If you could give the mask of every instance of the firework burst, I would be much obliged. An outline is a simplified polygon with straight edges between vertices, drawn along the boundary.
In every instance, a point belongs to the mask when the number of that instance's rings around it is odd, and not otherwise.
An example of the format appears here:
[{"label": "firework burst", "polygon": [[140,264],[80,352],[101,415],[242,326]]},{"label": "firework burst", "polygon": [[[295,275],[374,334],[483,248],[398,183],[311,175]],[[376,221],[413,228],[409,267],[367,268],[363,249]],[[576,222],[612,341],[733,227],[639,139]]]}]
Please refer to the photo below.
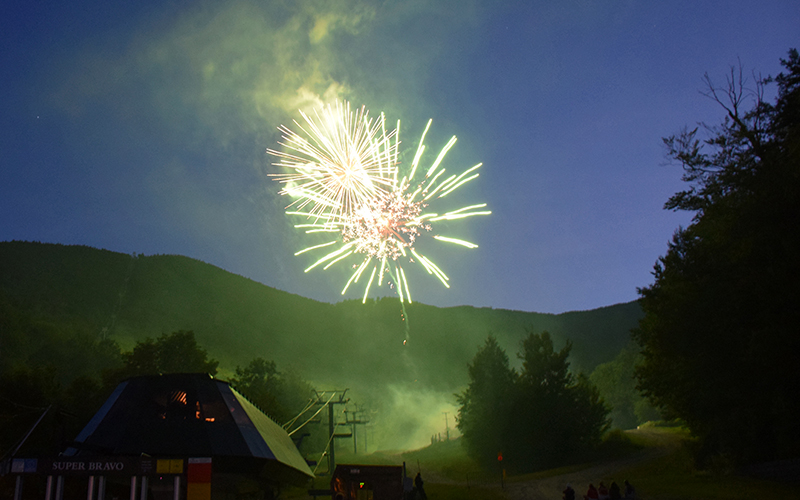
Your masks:
[{"label": "firework burst", "polygon": [[[380,286],[385,282],[395,288],[402,302],[412,302],[403,263],[417,263],[449,289],[449,278],[433,261],[415,249],[417,238],[432,232],[435,222],[490,214],[485,204],[470,205],[440,214],[427,210],[434,201],[446,197],[468,182],[478,177],[479,164],[457,175],[445,176],[441,163],[456,141],[455,136],[444,146],[420,180],[415,179],[425,150],[424,140],[432,122],[428,121],[407,175],[399,176],[398,148],[399,144],[399,125],[387,133],[384,116],[372,122],[363,107],[356,113],[349,112],[349,104],[337,104],[336,108],[328,107],[314,121],[304,114],[309,131],[294,122],[310,139],[305,138],[282,126],[283,145],[296,153],[267,151],[283,160],[274,165],[290,168],[293,173],[273,175],[280,181],[289,184],[281,192],[295,197],[286,213],[306,219],[294,226],[308,233],[330,233],[331,239],[327,242],[299,250],[295,255],[321,250],[328,252],[307,268],[306,273],[318,267],[326,269],[342,261],[350,261],[353,271],[342,291],[343,295],[352,284],[365,280],[363,302],[367,298],[374,283]],[[434,233],[435,240],[476,249],[475,243]]]},{"label": "firework burst", "polygon": [[284,126],[278,127],[284,136],[279,143],[285,147],[286,151],[266,150],[282,160],[274,164],[288,169],[290,173],[268,174],[287,186],[279,192],[297,198],[290,206],[300,210],[308,208],[309,212],[316,215],[347,217],[354,209],[380,193],[391,190],[391,180],[396,164],[397,142],[391,142],[392,134],[386,134],[384,116],[372,120],[363,106],[355,112],[351,111],[349,103],[338,103],[328,106],[310,116],[300,111],[305,123],[293,122],[303,135],[295,132]]}]

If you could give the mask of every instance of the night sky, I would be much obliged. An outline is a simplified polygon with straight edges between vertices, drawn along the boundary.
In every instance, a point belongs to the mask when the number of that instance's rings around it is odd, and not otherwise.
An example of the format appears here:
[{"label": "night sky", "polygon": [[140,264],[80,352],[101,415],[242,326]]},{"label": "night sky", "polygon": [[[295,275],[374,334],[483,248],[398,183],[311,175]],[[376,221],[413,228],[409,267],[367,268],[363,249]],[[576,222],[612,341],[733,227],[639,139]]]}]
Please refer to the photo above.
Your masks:
[{"label": "night sky", "polygon": [[328,302],[340,301],[347,268],[302,273],[315,258],[292,254],[310,242],[282,211],[291,200],[277,195],[280,186],[266,176],[278,171],[264,150],[277,147],[278,126],[300,118],[297,111],[342,98],[401,123],[402,149],[413,151],[428,118],[434,118],[427,140],[429,163],[452,134],[459,138],[442,166],[455,173],[483,161],[482,173],[449,208],[486,201],[494,214],[449,225],[447,234],[479,243],[474,251],[438,243],[425,248],[452,280],[450,290],[420,271],[409,275],[414,300],[438,306],[468,305],[554,313],[595,308],[636,299],[636,288],[652,283],[651,268],[677,227],[690,221],[690,214],[663,211],[664,201],[682,187],[680,166],[666,164],[661,138],[703,121],[714,124],[724,117],[721,108],[701,94],[704,72],[721,85],[734,64],[765,75],[779,73],[779,60],[800,41],[800,4],[787,0],[668,1],[658,2],[629,0],[472,2],[468,1],[116,1],[34,2],[4,1],[0,23],[2,69],[0,113],[0,239],[87,245],[125,253],[187,255],[285,291]]}]

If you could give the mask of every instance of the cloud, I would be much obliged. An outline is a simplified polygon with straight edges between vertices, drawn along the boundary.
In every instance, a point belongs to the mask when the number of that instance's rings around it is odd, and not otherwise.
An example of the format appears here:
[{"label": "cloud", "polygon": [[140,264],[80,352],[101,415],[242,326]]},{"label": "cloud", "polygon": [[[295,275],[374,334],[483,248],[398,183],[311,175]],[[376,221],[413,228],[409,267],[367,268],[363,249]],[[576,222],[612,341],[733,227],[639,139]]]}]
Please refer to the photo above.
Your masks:
[{"label": "cloud", "polygon": [[425,2],[375,2],[363,0],[309,0],[294,2],[260,2],[242,0],[227,2],[203,2],[180,11],[152,17],[81,50],[61,70],[64,75],[53,94],[58,107],[76,116],[95,106],[108,105],[122,120],[145,115],[150,125],[164,128],[159,133],[170,135],[185,145],[191,139],[191,147],[236,147],[238,137],[245,136],[266,142],[276,139],[276,126],[296,118],[298,109],[306,111],[341,98],[391,113],[390,121],[409,111],[426,109],[423,87],[434,60],[447,51],[447,43],[453,32],[471,23],[476,14],[469,5]]},{"label": "cloud", "polygon": [[[295,115],[298,110],[348,97],[352,91],[345,81],[333,74],[347,75],[333,47],[340,36],[355,36],[373,21],[375,8],[367,3],[353,0],[282,3],[258,3],[244,0],[224,3],[210,2],[179,13],[174,19],[138,26],[133,31],[115,35],[124,39],[94,46],[79,53],[62,69],[66,76],[52,94],[58,108],[77,116],[98,103],[108,103],[121,112],[120,117],[143,112],[152,114],[170,131],[181,135],[189,129],[202,136],[200,143],[214,137],[227,147],[230,134],[262,134],[261,129],[273,131],[276,125]],[[105,49],[106,45],[127,47],[121,54]],[[131,103],[127,110],[119,103]]]},{"label": "cloud", "polygon": [[[352,35],[357,35],[363,26],[371,24],[374,20],[376,13],[375,7],[367,2],[359,1],[348,1],[344,2],[314,2],[315,9],[311,14],[314,20],[313,25],[309,33],[310,41],[315,44],[322,42],[331,32],[341,30]],[[326,9],[333,9],[327,12]]]}]

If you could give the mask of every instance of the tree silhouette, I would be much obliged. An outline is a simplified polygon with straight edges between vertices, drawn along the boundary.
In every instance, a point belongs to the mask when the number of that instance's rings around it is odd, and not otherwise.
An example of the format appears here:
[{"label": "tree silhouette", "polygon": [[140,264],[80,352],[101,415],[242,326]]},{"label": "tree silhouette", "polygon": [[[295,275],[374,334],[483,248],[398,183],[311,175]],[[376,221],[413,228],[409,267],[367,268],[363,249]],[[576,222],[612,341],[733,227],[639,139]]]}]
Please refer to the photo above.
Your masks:
[{"label": "tree silhouette", "polygon": [[597,445],[609,425],[608,412],[595,387],[583,375],[575,376],[570,372],[568,360],[572,345],[569,341],[560,351],[556,351],[549,333],[545,331],[538,335],[529,329],[528,336],[521,342],[522,351],[518,356],[523,362],[519,380],[514,414],[518,416],[520,424],[515,429],[515,437],[510,443],[513,451],[512,458],[527,468],[539,468],[566,463],[579,454],[589,451]]},{"label": "tree silhouette", "polygon": [[115,385],[120,381],[131,376],[152,375],[170,373],[207,373],[214,376],[217,372],[218,361],[208,358],[208,352],[198,344],[192,331],[179,330],[170,334],[163,334],[157,339],[148,338],[137,343],[131,352],[122,353],[123,365],[120,369],[108,370],[103,374],[107,385]]},{"label": "tree silhouette", "polygon": [[528,470],[563,464],[596,446],[608,426],[608,410],[600,398],[597,390],[583,375],[575,376],[570,372],[568,359],[572,343],[556,352],[549,332],[537,334],[529,330],[528,335],[522,342],[519,357],[523,361],[520,373],[510,368],[508,358],[491,335],[468,366],[470,383],[466,390],[458,395],[459,409],[457,425],[463,436],[471,455],[486,467],[502,452],[504,466],[514,470]]},{"label": "tree silhouette", "polygon": [[509,358],[493,336],[489,336],[468,366],[468,371],[470,382],[466,390],[457,396],[459,407],[456,424],[464,438],[470,454],[482,464],[487,465],[494,462],[507,443],[509,420],[513,404],[517,374],[509,367]]},{"label": "tree silhouette", "polygon": [[[692,224],[676,232],[666,254],[655,264],[653,285],[638,290],[645,315],[635,333],[645,359],[636,370],[640,388],[666,414],[683,418],[700,440],[700,458],[720,453],[740,462],[796,455],[800,447],[800,430],[795,422],[800,408],[796,395],[800,392],[800,368],[795,358],[800,344],[796,326],[800,323],[800,261],[796,258],[800,242],[800,119],[800,61],[796,50],[790,50],[788,59],[781,61],[789,73],[755,81],[751,88],[741,69],[732,69],[725,85],[719,88],[706,75],[707,95],[722,106],[727,116],[720,125],[704,128],[709,137],[701,142],[696,128],[665,139],[669,157],[682,165],[688,188],[670,197],[664,208],[696,212]],[[777,100],[773,105],[763,100],[766,84],[777,83]]]}]

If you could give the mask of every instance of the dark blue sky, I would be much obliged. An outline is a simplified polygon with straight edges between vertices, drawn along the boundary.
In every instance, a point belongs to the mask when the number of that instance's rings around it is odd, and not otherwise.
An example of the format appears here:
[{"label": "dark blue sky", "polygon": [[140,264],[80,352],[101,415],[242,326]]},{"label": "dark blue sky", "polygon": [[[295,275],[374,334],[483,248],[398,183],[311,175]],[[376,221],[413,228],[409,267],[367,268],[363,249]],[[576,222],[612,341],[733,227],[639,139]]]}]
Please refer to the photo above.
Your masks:
[{"label": "dark blue sky", "polygon": [[542,1],[474,2],[264,1],[57,2],[44,6],[29,2],[5,2],[0,20],[0,60],[3,70],[0,110],[0,238],[88,245],[126,253],[183,254],[281,289],[331,303],[339,300],[346,269],[302,273],[312,257],[291,255],[307,242],[281,211],[288,200],[277,196],[278,186],[265,175],[277,171],[263,151],[277,145],[277,126],[298,117],[297,110],[339,97],[402,121],[401,140],[412,150],[428,118],[435,120],[426,142],[433,156],[452,134],[460,139],[444,164],[453,173],[483,161],[482,177],[465,190],[461,202],[487,202],[494,214],[450,227],[448,233],[478,242],[478,249],[430,245],[429,252],[451,278],[451,290],[421,272],[410,277],[415,300],[439,306],[468,305],[546,312],[588,309],[636,299],[636,288],[651,283],[650,269],[678,225],[689,222],[689,215],[662,211],[663,202],[681,187],[679,166],[665,166],[661,138],[700,121],[719,122],[722,110],[700,94],[703,73],[722,83],[732,64],[767,75],[779,72],[779,59],[799,43],[800,7],[794,1]]}]

